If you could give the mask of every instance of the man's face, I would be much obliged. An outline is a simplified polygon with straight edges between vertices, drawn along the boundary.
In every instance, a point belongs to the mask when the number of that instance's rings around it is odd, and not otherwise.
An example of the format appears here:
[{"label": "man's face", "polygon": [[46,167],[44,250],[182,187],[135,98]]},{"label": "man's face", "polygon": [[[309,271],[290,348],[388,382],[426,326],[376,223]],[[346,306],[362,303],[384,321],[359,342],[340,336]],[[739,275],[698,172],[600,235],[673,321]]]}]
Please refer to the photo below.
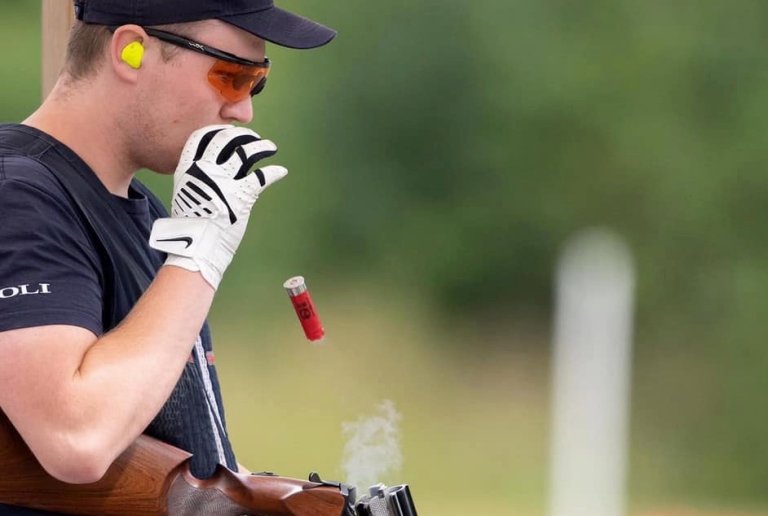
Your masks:
[{"label": "man's face", "polygon": [[[142,166],[161,173],[174,173],[183,146],[190,134],[201,127],[214,124],[249,123],[253,116],[251,96],[236,102],[227,101],[208,81],[208,73],[216,59],[193,51],[179,48],[177,53],[167,62],[155,58],[148,77],[139,87],[138,106],[134,111],[134,127],[138,128],[136,148],[142,156],[134,156]],[[265,57],[265,41],[233,26],[217,20],[201,22],[196,34],[183,34],[201,43],[251,61],[262,62]],[[161,43],[158,39],[150,37],[148,43],[153,44],[158,54]]]}]

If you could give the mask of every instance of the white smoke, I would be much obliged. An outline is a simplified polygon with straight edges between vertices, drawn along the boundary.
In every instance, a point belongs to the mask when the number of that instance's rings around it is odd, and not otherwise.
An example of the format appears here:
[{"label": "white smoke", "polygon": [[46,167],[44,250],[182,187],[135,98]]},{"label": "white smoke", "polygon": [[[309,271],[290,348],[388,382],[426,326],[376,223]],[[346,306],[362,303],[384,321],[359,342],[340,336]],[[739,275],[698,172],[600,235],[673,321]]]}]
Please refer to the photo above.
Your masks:
[{"label": "white smoke", "polygon": [[389,472],[396,472],[402,467],[402,456],[399,443],[400,439],[399,423],[401,416],[397,411],[393,402],[389,400],[385,400],[376,407],[376,413],[370,417],[361,416],[357,421],[342,423],[342,431],[346,441],[343,452],[342,468],[345,474],[345,482],[357,486],[359,494],[366,494],[368,487],[383,481],[383,475]]}]

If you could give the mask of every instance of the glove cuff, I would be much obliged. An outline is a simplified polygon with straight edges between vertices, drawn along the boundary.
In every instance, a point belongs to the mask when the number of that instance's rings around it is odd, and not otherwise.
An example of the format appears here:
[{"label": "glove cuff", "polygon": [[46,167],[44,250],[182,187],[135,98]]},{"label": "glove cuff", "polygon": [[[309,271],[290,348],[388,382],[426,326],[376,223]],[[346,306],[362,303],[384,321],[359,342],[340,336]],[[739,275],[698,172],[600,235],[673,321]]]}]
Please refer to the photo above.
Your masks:
[{"label": "glove cuff", "polygon": [[161,218],[154,222],[149,242],[151,247],[164,252],[168,255],[165,264],[179,267],[195,272],[199,271],[207,282],[216,289],[221,281],[223,274],[233,257],[233,252],[221,245],[223,240],[222,230],[210,219],[188,218]]}]

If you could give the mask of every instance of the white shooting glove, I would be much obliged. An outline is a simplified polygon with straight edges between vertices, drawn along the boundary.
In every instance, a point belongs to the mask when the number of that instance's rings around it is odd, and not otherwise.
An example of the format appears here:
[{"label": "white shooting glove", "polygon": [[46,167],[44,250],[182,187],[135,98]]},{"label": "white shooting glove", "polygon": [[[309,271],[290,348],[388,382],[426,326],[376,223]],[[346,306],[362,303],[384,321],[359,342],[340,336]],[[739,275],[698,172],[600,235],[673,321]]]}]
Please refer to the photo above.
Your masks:
[{"label": "white shooting glove", "polygon": [[150,237],[150,246],[168,254],[166,265],[173,265],[192,271],[199,271],[208,283],[217,288],[224,272],[231,261],[245,232],[251,208],[262,191],[288,173],[282,166],[267,166],[251,171],[252,166],[260,159],[274,155],[278,149],[272,141],[262,139],[250,129],[228,125],[214,125],[197,130],[188,139],[182,152],[179,164],[175,172],[171,217],[155,220]]}]

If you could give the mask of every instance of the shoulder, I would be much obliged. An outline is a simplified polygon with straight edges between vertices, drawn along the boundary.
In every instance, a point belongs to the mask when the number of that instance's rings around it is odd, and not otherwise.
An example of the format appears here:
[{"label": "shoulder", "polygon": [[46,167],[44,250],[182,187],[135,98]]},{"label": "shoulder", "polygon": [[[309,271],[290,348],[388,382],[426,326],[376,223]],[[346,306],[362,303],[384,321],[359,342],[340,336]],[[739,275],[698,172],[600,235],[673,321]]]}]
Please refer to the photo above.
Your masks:
[{"label": "shoulder", "polygon": [[0,228],[1,249],[8,243],[25,243],[31,250],[37,246],[49,248],[65,246],[70,248],[75,244],[80,248],[87,250],[92,262],[94,246],[87,223],[70,194],[47,167],[33,158],[22,156],[0,156],[0,219],[3,223]]},{"label": "shoulder", "polygon": [[0,124],[0,184],[20,184],[58,198],[68,199],[67,188],[63,185],[59,170],[76,169],[90,170],[85,163],[68,147],[50,135],[32,127],[18,124]]},{"label": "shoulder", "polygon": [[103,257],[98,246],[76,206],[67,193],[45,166],[29,158],[0,156],[0,257],[0,331],[58,324],[82,327],[98,335],[102,330],[102,307]]},{"label": "shoulder", "polygon": [[45,164],[32,157],[11,155],[12,156],[0,156],[0,195],[8,195],[12,193],[26,192],[28,194],[56,200],[68,204],[68,196],[64,188]]}]

